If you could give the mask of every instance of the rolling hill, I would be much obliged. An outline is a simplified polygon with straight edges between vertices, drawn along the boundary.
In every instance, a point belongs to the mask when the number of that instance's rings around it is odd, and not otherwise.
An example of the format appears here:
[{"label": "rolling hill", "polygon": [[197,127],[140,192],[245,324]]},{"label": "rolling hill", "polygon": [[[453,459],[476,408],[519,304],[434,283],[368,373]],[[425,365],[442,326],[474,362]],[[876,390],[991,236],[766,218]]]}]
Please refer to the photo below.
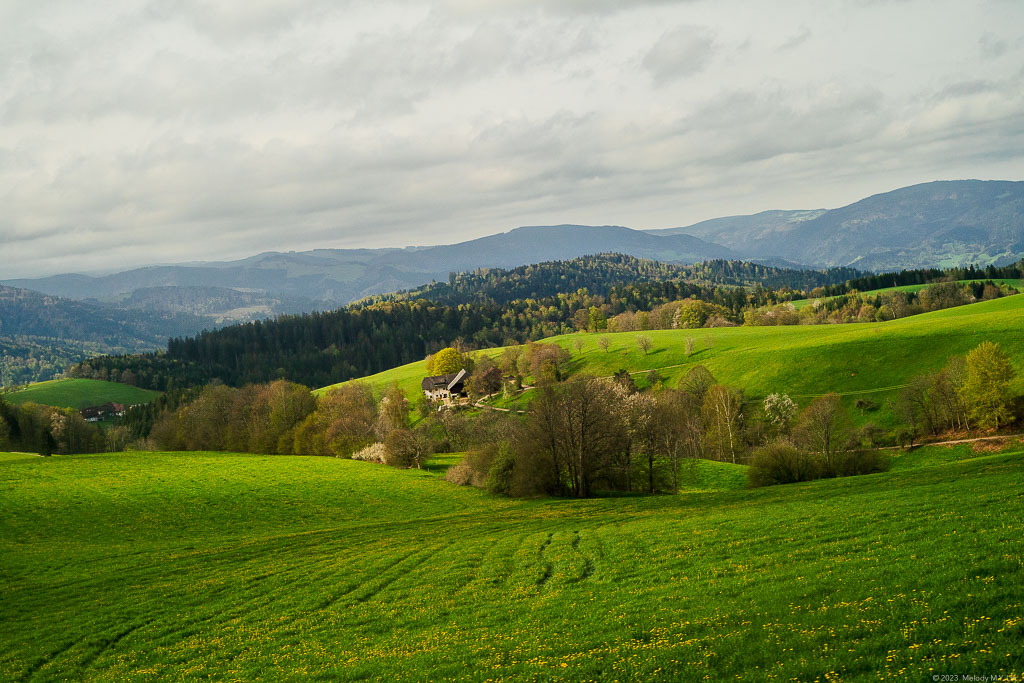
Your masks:
[{"label": "rolling hill", "polygon": [[752,490],[735,489],[742,466],[699,462],[681,495],[567,500],[511,500],[448,484],[433,471],[400,470],[335,458],[149,453],[51,457],[0,453],[0,678],[7,680],[228,679],[442,681],[547,680],[826,680],[929,679],[933,671],[1019,672],[1024,667],[1020,541],[1024,528],[1024,453],[979,456],[967,450],[924,449],[888,473]]},{"label": "rolling hill", "polygon": [[[879,410],[861,417],[888,426],[894,420],[885,402],[916,373],[940,369],[950,355],[963,354],[985,340],[1000,342],[1018,368],[1018,383],[1024,389],[1024,295],[1016,295],[886,322],[831,325],[662,330],[608,334],[568,334],[544,340],[561,345],[572,353],[570,372],[609,376],[621,368],[628,368],[642,386],[646,372],[655,368],[672,387],[696,364],[704,364],[721,383],[743,389],[751,400],[776,392],[789,394],[801,404],[830,391],[843,394],[851,404],[856,397],[873,399]],[[362,379],[379,390],[396,381],[411,398],[420,395],[419,382],[427,374],[422,360]],[[638,333],[650,336],[654,342],[649,355],[643,354],[634,341]],[[688,337],[696,340],[695,354],[688,357],[684,349]],[[611,341],[608,353],[598,347],[597,342],[604,335]],[[583,339],[582,354],[574,350],[575,339]],[[501,348],[483,352],[497,356]]]},{"label": "rolling hill", "polygon": [[102,405],[109,402],[131,405],[147,403],[159,396],[160,392],[139,388],[125,384],[100,380],[76,378],[49,381],[32,384],[22,389],[0,395],[5,402],[13,404],[36,403],[42,405],[80,409],[91,406]]},{"label": "rolling hill", "polygon": [[155,349],[164,345],[168,337],[179,335],[202,324],[201,319],[182,313],[157,314],[123,310],[95,302],[74,300],[27,290],[0,285],[0,337],[21,336],[43,337],[93,342],[128,350]]}]

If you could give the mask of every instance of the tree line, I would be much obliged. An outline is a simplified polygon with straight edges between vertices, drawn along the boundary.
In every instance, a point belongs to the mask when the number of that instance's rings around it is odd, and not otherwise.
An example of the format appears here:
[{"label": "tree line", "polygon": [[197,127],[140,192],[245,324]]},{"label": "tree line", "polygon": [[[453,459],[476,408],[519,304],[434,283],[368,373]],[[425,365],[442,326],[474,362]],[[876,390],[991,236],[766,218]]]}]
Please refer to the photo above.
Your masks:
[{"label": "tree line", "polygon": [[43,455],[104,452],[108,450],[107,437],[97,426],[87,423],[76,410],[68,408],[58,408],[30,403],[14,405],[0,399],[0,451],[13,451],[37,453]]},{"label": "tree line", "polygon": [[867,291],[894,287],[925,284],[945,280],[959,281],[971,280],[1019,279],[1024,278],[1024,260],[1002,266],[989,265],[984,268],[980,268],[973,264],[963,267],[944,269],[929,268],[905,270],[893,273],[871,274],[860,274],[841,283],[825,284],[821,288],[811,292],[811,297],[835,296],[856,291]]}]

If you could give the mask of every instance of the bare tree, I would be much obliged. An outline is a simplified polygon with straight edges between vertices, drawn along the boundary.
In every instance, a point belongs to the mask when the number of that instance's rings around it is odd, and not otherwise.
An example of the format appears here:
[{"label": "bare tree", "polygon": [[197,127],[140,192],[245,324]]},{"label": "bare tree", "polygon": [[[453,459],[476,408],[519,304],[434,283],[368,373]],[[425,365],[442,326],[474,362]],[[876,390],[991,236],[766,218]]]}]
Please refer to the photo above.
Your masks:
[{"label": "bare tree", "polygon": [[851,427],[849,417],[838,394],[830,393],[813,400],[800,415],[794,432],[799,442],[810,450],[821,453],[827,467],[833,467],[835,454],[842,450],[848,442]]},{"label": "bare tree", "polygon": [[935,386],[937,374],[928,372],[913,376],[908,385],[899,391],[896,401],[896,413],[912,432],[916,435],[920,431],[930,434],[940,433],[943,422],[942,417],[942,406],[934,401],[933,390]]},{"label": "bare tree", "polygon": [[653,493],[655,489],[655,479],[657,452],[656,445],[651,438],[651,419],[656,404],[653,395],[645,393],[636,393],[628,394],[624,390],[620,405],[623,421],[629,438],[628,451],[635,449],[646,455],[648,475],[648,492]]},{"label": "bare tree", "polygon": [[701,412],[706,431],[706,443],[712,448],[718,460],[735,463],[742,448],[741,429],[741,420],[742,396],[741,391],[719,385],[715,385],[709,389],[705,395]]},{"label": "bare tree", "polygon": [[603,336],[598,339],[598,345],[605,353],[609,353],[610,342],[610,338]]},{"label": "bare tree", "polygon": [[547,466],[573,497],[589,497],[595,483],[607,474],[615,454],[621,450],[625,431],[615,398],[621,394],[608,379],[583,378],[563,385],[551,385],[543,387],[531,405],[531,419],[527,423],[530,440],[529,450],[542,453]]},{"label": "bare tree", "polygon": [[429,435],[423,430],[395,429],[388,434],[385,442],[387,449],[386,464],[396,467],[410,468],[414,466],[419,470],[433,452],[433,443]]},{"label": "bare tree", "polygon": [[688,337],[685,342],[685,352],[687,357],[692,356],[695,350],[696,341],[693,337]]},{"label": "bare tree", "polygon": [[963,399],[962,389],[966,375],[966,362],[964,356],[953,356],[948,360],[944,369],[939,373],[936,384],[936,398],[945,408],[948,418],[949,427],[956,429],[967,429],[969,425],[967,407]]},{"label": "bare tree", "polygon": [[680,383],[679,388],[692,394],[697,398],[699,402],[703,403],[706,393],[717,381],[707,368],[698,364],[688,371]]},{"label": "bare tree", "polygon": [[653,340],[650,336],[646,335],[637,335],[636,340],[637,346],[641,349],[645,356],[647,356],[650,350],[653,345]]},{"label": "bare tree", "polygon": [[583,338],[578,337],[574,340],[573,345],[576,350],[578,354],[582,355],[582,350],[584,345]]},{"label": "bare tree", "polygon": [[668,459],[673,492],[679,492],[679,470],[684,458],[696,458],[700,456],[702,429],[700,405],[692,394],[680,391],[663,391],[656,395],[648,426],[648,437],[651,444],[660,454]]}]

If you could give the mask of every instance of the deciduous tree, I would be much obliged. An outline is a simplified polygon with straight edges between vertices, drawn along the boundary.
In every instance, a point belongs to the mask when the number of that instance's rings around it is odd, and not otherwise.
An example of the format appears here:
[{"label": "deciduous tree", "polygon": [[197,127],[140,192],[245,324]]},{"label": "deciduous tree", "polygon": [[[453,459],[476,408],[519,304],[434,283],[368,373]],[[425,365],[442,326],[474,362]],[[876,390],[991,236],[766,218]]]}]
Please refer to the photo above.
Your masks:
[{"label": "deciduous tree", "polygon": [[433,366],[432,371],[436,376],[457,373],[464,365],[462,355],[459,351],[452,347],[447,347],[433,354]]},{"label": "deciduous tree", "polygon": [[765,399],[763,405],[765,416],[770,424],[775,428],[783,433],[787,432],[797,413],[797,404],[786,394],[771,393]]},{"label": "deciduous tree", "polygon": [[638,335],[636,338],[636,343],[646,357],[653,345],[653,340],[650,336],[646,335]]},{"label": "deciduous tree", "polygon": [[970,418],[980,429],[995,429],[1009,422],[1011,418],[1010,405],[1011,397],[1010,384],[1016,374],[1008,356],[998,343],[984,342],[967,354],[964,381],[960,393],[967,407]]},{"label": "deciduous tree", "polygon": [[705,428],[705,444],[718,460],[735,463],[743,448],[742,435],[742,395],[739,390],[719,385],[715,385],[706,391],[702,407],[702,417]]},{"label": "deciduous tree", "polygon": [[820,453],[827,467],[832,469],[835,455],[845,447],[849,439],[851,424],[848,415],[839,395],[835,393],[830,393],[813,400],[800,415],[794,432],[799,443],[809,450]]}]

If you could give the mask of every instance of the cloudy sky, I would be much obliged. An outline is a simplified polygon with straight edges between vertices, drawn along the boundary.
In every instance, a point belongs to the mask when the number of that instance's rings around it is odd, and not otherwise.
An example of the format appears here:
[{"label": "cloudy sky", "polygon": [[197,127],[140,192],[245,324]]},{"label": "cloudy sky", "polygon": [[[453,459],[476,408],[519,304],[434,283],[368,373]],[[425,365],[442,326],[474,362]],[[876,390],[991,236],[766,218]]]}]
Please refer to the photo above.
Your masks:
[{"label": "cloudy sky", "polygon": [[664,229],[718,216],[765,210],[840,206],[874,193],[941,178],[1024,179],[1024,3],[1017,0],[818,0],[777,2],[560,0],[310,1],[55,2],[0,2],[0,278],[112,269],[151,263],[236,258],[267,250],[450,243],[529,224],[580,223]]}]

